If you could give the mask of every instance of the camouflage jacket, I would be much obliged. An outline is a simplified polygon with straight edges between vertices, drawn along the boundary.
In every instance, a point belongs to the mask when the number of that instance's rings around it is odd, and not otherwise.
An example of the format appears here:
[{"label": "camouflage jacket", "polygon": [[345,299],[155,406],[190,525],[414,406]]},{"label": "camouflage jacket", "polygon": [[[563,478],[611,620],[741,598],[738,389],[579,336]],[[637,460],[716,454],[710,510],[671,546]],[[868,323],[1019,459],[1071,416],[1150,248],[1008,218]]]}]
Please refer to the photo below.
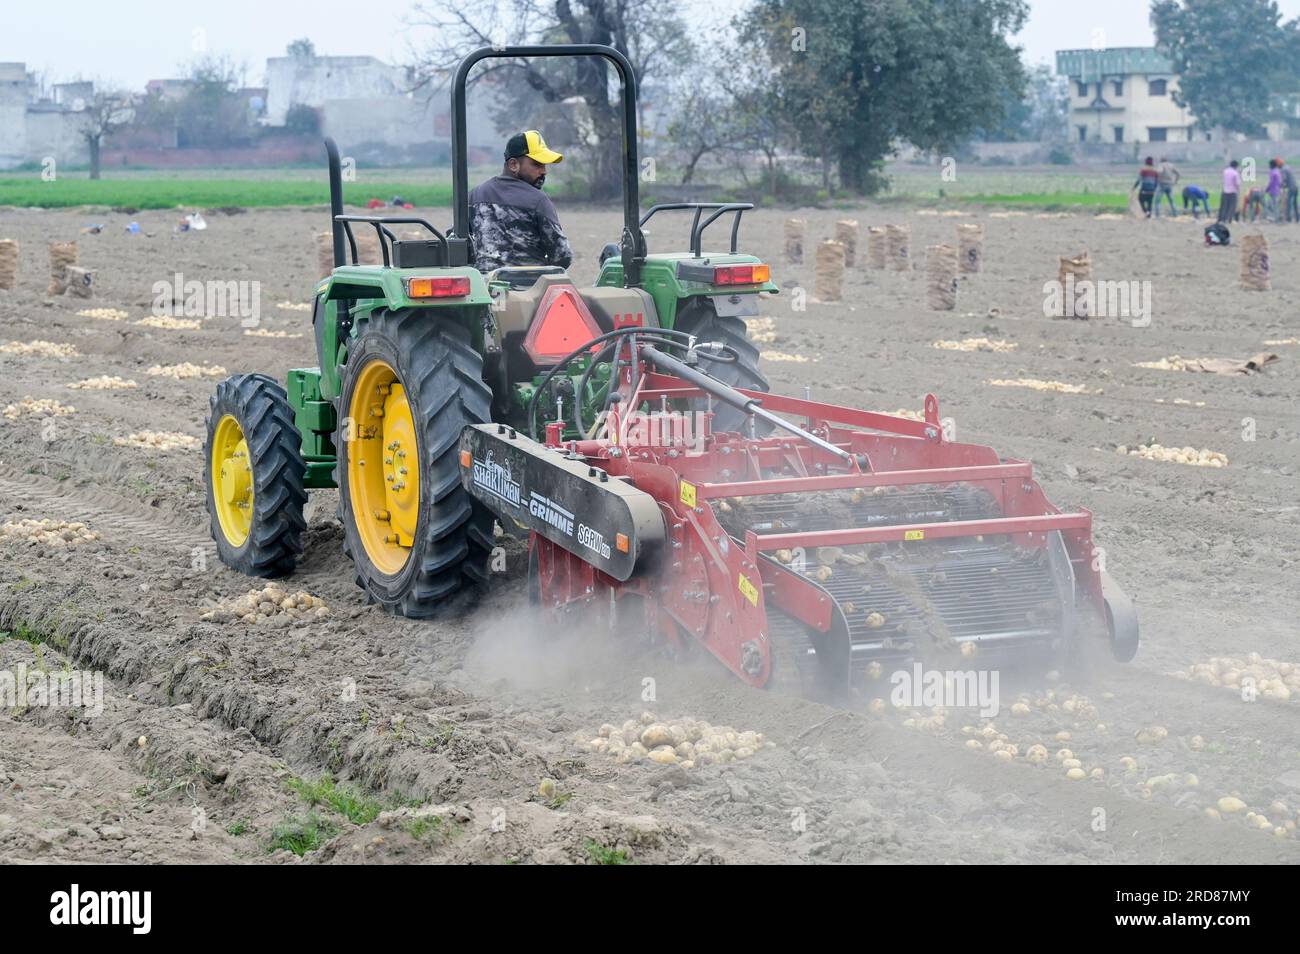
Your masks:
[{"label": "camouflage jacket", "polygon": [[572,248],[560,225],[554,205],[545,193],[523,181],[499,174],[471,190],[469,199],[471,208],[471,234],[476,268],[485,273],[503,266],[538,265],[557,265],[567,268],[572,259]]}]

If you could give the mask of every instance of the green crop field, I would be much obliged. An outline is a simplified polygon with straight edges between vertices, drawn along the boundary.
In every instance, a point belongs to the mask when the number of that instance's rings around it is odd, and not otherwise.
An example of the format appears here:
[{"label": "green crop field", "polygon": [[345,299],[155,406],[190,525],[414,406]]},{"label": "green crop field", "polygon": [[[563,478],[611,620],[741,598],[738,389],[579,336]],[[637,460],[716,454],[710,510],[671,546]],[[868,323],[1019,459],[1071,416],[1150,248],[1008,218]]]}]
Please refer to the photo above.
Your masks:
[{"label": "green crop field", "polygon": [[[128,207],[147,209],[238,207],[323,206],[329,201],[324,165],[320,168],[298,167],[256,169],[138,170],[111,170],[104,179],[92,181],[82,172],[60,174],[56,181],[44,182],[36,170],[0,176],[0,206],[63,208],[83,206]],[[1050,211],[1063,209],[1124,210],[1135,173],[1126,165],[1015,168],[962,165],[954,177],[945,180],[938,167],[894,162],[888,167],[889,189],[868,201],[925,205],[975,204]],[[362,208],[372,197],[387,201],[397,195],[421,208],[448,208],[452,194],[447,168],[406,168],[359,168],[357,181],[345,183],[345,202]],[[568,177],[562,169],[547,190],[561,203],[583,203],[585,187],[580,177]],[[721,196],[766,203],[757,190],[723,174],[711,177]],[[1210,186],[1218,179],[1216,169],[1184,167],[1184,181]],[[825,202],[855,206],[864,200],[842,195],[826,195]],[[471,182],[480,182],[497,170],[478,166],[470,171]]]},{"label": "green crop field", "polygon": [[955,198],[962,202],[999,206],[1040,209],[1050,211],[1078,208],[1125,211],[1128,207],[1128,195],[1124,193],[1055,192],[1031,193],[962,195]]},{"label": "green crop field", "polygon": [[[906,163],[894,163],[889,168],[890,188],[882,197],[886,201],[943,205],[972,203],[981,205],[1050,211],[1076,209],[1098,211],[1124,211],[1128,208],[1129,192],[1136,177],[1137,164],[1099,164],[1061,167],[1043,166],[1005,167],[958,164],[954,175],[944,179],[940,167]],[[1215,164],[1180,164],[1182,175],[1180,185],[1198,184],[1210,191],[1218,184],[1220,174]]]},{"label": "green crop field", "polygon": [[[183,208],[305,206],[328,205],[328,186],[322,173],[313,179],[299,178],[255,179],[251,178],[207,178],[137,177],[94,180],[66,177],[48,182],[34,175],[0,178],[0,206],[59,208],[91,205],[145,209]],[[451,189],[448,183],[384,181],[365,183],[345,183],[345,202],[364,206],[370,198],[390,199],[396,194],[419,207],[444,206],[450,203]]]}]

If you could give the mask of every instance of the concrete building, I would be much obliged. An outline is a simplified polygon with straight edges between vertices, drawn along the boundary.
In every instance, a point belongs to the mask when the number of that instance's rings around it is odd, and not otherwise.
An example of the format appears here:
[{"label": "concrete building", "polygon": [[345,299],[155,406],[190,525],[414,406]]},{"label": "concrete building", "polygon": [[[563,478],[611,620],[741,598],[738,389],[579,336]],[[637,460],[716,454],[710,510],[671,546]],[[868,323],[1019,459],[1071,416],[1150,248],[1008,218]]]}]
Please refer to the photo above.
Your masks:
[{"label": "concrete building", "polygon": [[[270,135],[254,145],[234,144],[231,162],[259,162],[259,150],[268,163],[301,161],[296,155],[286,155],[285,119],[296,105],[315,110],[321,132],[336,139],[344,153],[362,163],[378,165],[425,164],[446,165],[450,152],[451,126],[447,86],[417,86],[406,68],[388,64],[369,56],[310,56],[277,57],[266,60],[266,85],[236,90],[247,109],[250,123],[266,126]],[[59,166],[86,164],[89,157],[82,131],[86,121],[86,107],[95,95],[93,84],[82,81],[44,85],[20,62],[0,63],[0,170],[41,163],[52,157]],[[186,150],[174,127],[124,129],[107,141],[104,154],[115,163],[170,166],[207,160],[222,164],[221,150]],[[490,80],[471,87],[467,130],[473,163],[497,163],[506,137],[494,128],[495,104],[510,101],[503,88]],[[194,85],[189,79],[163,78],[148,81],[145,92],[168,104],[181,100]],[[576,145],[559,132],[558,125],[547,134],[554,146],[562,150]],[[539,126],[545,115],[524,115],[520,107],[519,128]]]},{"label": "concrete building", "polygon": [[24,63],[0,63],[0,169],[12,168],[25,160],[25,150],[26,109],[28,100],[28,77]]},{"label": "concrete building", "polygon": [[389,65],[371,56],[312,56],[272,57],[266,61],[266,84],[267,90],[266,123],[275,126],[283,125],[288,112],[293,106],[303,105],[318,109],[329,103],[343,100],[360,101],[390,101],[396,98],[409,99],[411,83],[404,68]]},{"label": "concrete building", "polygon": [[[401,163],[443,156],[449,151],[450,133],[449,99],[446,88],[418,87],[412,74],[405,67],[393,66],[371,56],[309,56],[270,57],[266,63],[266,108],[262,122],[269,126],[283,126],[292,107],[307,106],[317,110],[322,134],[334,137],[346,153],[369,163]],[[491,125],[487,110],[470,108],[467,117],[467,135],[471,146],[503,146],[504,140]]]},{"label": "concrete building", "polygon": [[176,102],[184,98],[194,84],[191,79],[171,78],[149,80],[146,84],[145,90],[147,95],[155,95],[163,102]]},{"label": "concrete building", "polygon": [[87,146],[81,134],[86,104],[94,95],[93,83],[85,82],[55,84],[51,91],[44,90],[22,62],[0,63],[0,169],[12,169],[25,163],[43,162],[50,157],[60,164],[88,162]]},{"label": "concrete building", "polygon": [[1126,47],[1125,48],[1066,50],[1056,53],[1056,72],[1070,81],[1070,141],[1081,143],[1127,143],[1208,141],[1209,134],[1197,129],[1195,117],[1186,109],[1177,105],[1173,97],[1178,81],[1171,62],[1154,48]]},{"label": "concrete building", "polygon": [[1269,118],[1264,124],[1264,128],[1270,141],[1278,142],[1296,138],[1300,130],[1300,93],[1273,94],[1270,98]]},{"label": "concrete building", "polygon": [[75,81],[71,82],[53,84],[53,100],[54,104],[74,112],[83,111],[94,96],[94,84],[90,81]]}]

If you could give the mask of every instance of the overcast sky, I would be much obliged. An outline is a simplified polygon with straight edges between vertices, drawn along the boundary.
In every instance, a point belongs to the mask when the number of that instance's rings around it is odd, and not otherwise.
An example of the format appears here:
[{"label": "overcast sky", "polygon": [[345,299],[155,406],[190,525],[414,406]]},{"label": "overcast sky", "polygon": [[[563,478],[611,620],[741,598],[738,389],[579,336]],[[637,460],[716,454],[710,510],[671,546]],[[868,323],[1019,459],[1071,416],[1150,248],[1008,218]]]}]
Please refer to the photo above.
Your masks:
[{"label": "overcast sky", "polygon": [[[56,81],[78,77],[107,79],[137,90],[149,79],[181,75],[183,64],[193,59],[203,46],[210,52],[227,54],[247,66],[249,83],[259,83],[267,56],[283,55],[287,42],[306,34],[321,54],[369,55],[404,63],[412,40],[418,47],[421,34],[407,27],[414,0],[201,0],[60,0],[58,5],[5,0],[0,31],[0,61],[21,61]],[[1144,0],[1030,0],[1032,11],[1027,28],[1016,38],[1029,62],[1054,61],[1054,50],[1094,46],[1150,46],[1153,42]],[[684,0],[690,19],[705,31],[715,32],[718,20],[745,7],[745,0]],[[1285,18],[1300,16],[1300,0],[1279,0]]]}]

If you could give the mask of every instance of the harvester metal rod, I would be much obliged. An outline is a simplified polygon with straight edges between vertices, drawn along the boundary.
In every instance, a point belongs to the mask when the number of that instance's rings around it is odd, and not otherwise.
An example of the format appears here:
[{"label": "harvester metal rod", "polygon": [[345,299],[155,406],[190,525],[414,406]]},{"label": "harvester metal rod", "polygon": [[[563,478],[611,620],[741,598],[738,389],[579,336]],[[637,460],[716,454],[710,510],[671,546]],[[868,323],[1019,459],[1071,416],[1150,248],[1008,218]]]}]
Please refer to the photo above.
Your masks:
[{"label": "harvester metal rod", "polygon": [[775,425],[842,459],[851,466],[858,467],[858,462],[854,455],[835,444],[825,440],[810,432],[791,423],[755,404],[750,408],[750,413]]},{"label": "harvester metal rod", "polygon": [[695,368],[660,351],[651,345],[641,345],[640,350],[642,357],[659,369],[690,383],[727,404],[749,415],[757,416],[782,429],[840,458],[852,467],[858,468],[858,461],[850,452],[805,430],[762,408],[757,397],[750,397]]},{"label": "harvester metal rod", "polygon": [[642,344],[639,349],[641,356],[662,371],[689,383],[736,409],[746,413],[752,413],[752,406],[757,405],[757,400],[745,395],[701,371],[683,362],[660,351],[652,345]]},{"label": "harvester metal rod", "polygon": [[751,531],[747,532],[747,544],[751,537],[753,550],[764,551],[822,546],[844,546],[912,540],[917,541],[943,538],[1026,533],[1045,533],[1056,530],[1091,529],[1091,513],[1084,512],[1074,513],[919,524],[869,528],[865,527],[823,531],[807,531],[778,534],[756,534]]},{"label": "harvester metal rod", "polygon": [[757,496],[781,493],[805,493],[882,486],[962,483],[1010,479],[1027,479],[1032,476],[1032,467],[1027,461],[994,465],[873,472],[863,474],[853,473],[801,478],[783,478],[722,483],[704,483],[697,485],[697,496],[704,499]]},{"label": "harvester metal rod", "polygon": [[[847,425],[854,428],[873,430],[913,437],[930,438],[926,431],[933,427],[925,422],[820,402],[739,388],[740,393],[762,399],[768,409],[803,417],[811,417],[834,424]],[[934,437],[940,437],[936,427]]]}]

